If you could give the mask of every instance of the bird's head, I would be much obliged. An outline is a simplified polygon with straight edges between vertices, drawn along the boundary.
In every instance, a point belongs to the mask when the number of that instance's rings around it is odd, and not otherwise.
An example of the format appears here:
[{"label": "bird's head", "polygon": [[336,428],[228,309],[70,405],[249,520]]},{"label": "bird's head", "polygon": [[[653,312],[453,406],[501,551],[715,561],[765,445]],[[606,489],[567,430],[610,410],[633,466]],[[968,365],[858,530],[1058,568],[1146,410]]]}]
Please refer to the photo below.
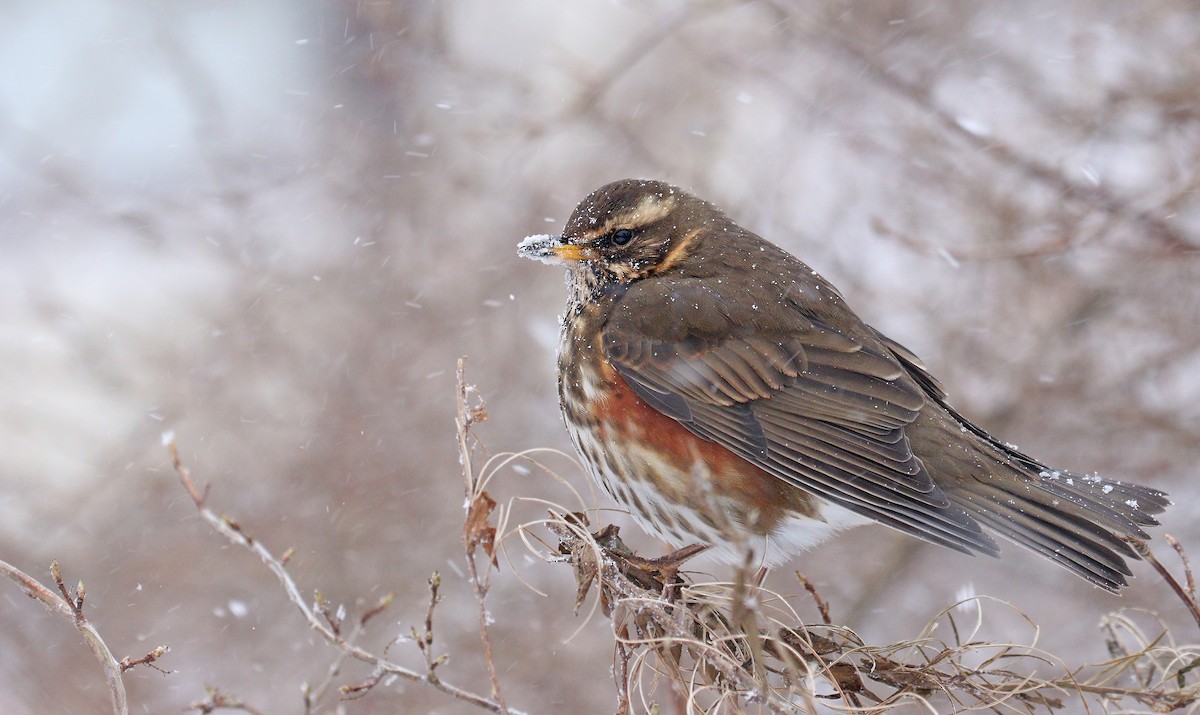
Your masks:
[{"label": "bird's head", "polygon": [[658,181],[629,179],[610,183],[592,192],[578,205],[567,222],[562,235],[543,235],[527,237],[518,247],[518,254],[524,257],[567,266],[575,278],[576,285],[593,291],[616,284],[627,283],[668,270],[687,257],[692,240],[702,232],[728,220],[717,208],[676,187]]}]

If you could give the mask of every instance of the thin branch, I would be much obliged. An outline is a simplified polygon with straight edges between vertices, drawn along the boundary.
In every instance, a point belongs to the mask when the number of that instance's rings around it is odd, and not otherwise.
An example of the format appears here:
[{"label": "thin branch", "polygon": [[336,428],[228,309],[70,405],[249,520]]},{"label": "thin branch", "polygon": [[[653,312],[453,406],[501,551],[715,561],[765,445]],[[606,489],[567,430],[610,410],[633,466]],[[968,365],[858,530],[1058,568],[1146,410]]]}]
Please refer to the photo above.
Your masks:
[{"label": "thin branch", "polygon": [[1173,547],[1181,561],[1185,572],[1186,588],[1188,596],[1194,601],[1197,596],[1195,579],[1186,552],[1178,540],[1169,534],[1164,534],[1164,539]]},{"label": "thin branch", "polygon": [[472,463],[473,454],[470,444],[470,432],[473,425],[486,419],[487,413],[481,403],[473,406],[469,403],[468,394],[471,389],[465,379],[466,357],[462,357],[457,362],[456,429],[460,463],[464,474],[467,515],[464,523],[463,542],[466,561],[477,604],[479,633],[492,690],[492,696],[500,706],[501,712],[507,712],[493,658],[488,628],[489,616],[486,605],[486,598],[490,585],[490,571],[485,571],[483,578],[479,573],[476,561],[477,547],[482,546],[492,565],[496,563],[495,550],[496,530],[487,519],[497,504],[483,489],[483,482],[476,474]]},{"label": "thin branch", "polygon": [[155,662],[169,651],[169,647],[165,645],[161,645],[150,651],[146,654],[138,658],[125,657],[119,662],[119,666],[122,673],[131,669],[139,665],[144,665],[159,671],[165,675],[174,672],[165,670],[156,665]]},{"label": "thin branch", "polygon": [[235,545],[243,547],[253,553],[276,577],[291,603],[297,608],[309,626],[330,644],[340,649],[350,657],[373,666],[381,672],[431,687],[455,698],[492,712],[518,712],[505,709],[496,701],[476,694],[438,678],[434,679],[376,655],[350,642],[333,631],[306,602],[282,562],[231,518],[219,516],[206,506],[207,488],[203,491],[197,488],[189,470],[182,462],[172,435],[168,433],[164,437],[164,442],[173,465],[185,491],[189,494],[201,517],[215,530]]},{"label": "thin branch", "polygon": [[[332,663],[328,666],[325,678],[315,687],[305,684],[303,691],[304,711],[306,715],[311,715],[320,700],[339,674],[344,663],[350,656],[346,650],[340,650]],[[346,642],[354,644],[364,630],[368,621],[391,606],[395,599],[395,592],[389,592],[373,606],[361,615],[350,634],[345,637]],[[289,548],[280,559],[282,563],[286,564],[293,550]],[[341,688],[342,695],[358,689],[354,688]],[[376,685],[385,673],[380,672],[380,677],[370,684],[370,688]]]},{"label": "thin branch", "polygon": [[[61,594],[56,594],[36,580],[10,564],[0,560],[0,572],[22,588],[29,597],[41,602],[50,613],[60,615],[72,622],[78,630],[102,667],[110,696],[113,712],[119,715],[128,715],[127,697],[122,677],[124,661],[118,661],[107,647],[99,633],[82,612],[85,590],[83,583],[79,582],[73,597],[69,592],[63,582],[57,560],[51,564],[51,573]],[[135,664],[131,660],[130,667]]]},{"label": "thin branch", "polygon": [[206,698],[189,704],[187,710],[192,710],[206,715],[219,710],[233,710],[245,712],[251,715],[264,715],[262,711],[246,703],[239,698],[222,692],[216,688],[206,687]]},{"label": "thin branch", "polygon": [[1125,539],[1138,553],[1145,560],[1154,568],[1184,604],[1195,621],[1200,627],[1200,606],[1195,599],[1194,582],[1188,561],[1177,541],[1169,536],[1165,536],[1180,555],[1184,565],[1188,588],[1184,587],[1153,554],[1146,543],[1137,539],[1129,538]]},{"label": "thin branch", "polygon": [[425,658],[427,674],[429,678],[435,681],[438,679],[436,669],[447,661],[447,655],[433,657],[434,630],[433,626],[435,609],[441,600],[439,593],[441,582],[440,574],[435,571],[427,581],[430,593],[430,597],[422,632],[418,632],[414,626],[411,631],[412,638]]},{"label": "thin branch", "polygon": [[1169,250],[1192,253],[1196,248],[1169,223],[1152,212],[1137,209],[1127,200],[1117,195],[1104,186],[1082,184],[1068,178],[1055,168],[1024,154],[996,138],[973,131],[939,105],[927,89],[900,76],[847,38],[831,31],[819,35],[810,35],[808,39],[840,53],[858,66],[864,76],[927,113],[948,133],[956,136],[972,147],[993,157],[999,162],[1051,187],[1061,195],[1077,197],[1100,210],[1134,224]]}]

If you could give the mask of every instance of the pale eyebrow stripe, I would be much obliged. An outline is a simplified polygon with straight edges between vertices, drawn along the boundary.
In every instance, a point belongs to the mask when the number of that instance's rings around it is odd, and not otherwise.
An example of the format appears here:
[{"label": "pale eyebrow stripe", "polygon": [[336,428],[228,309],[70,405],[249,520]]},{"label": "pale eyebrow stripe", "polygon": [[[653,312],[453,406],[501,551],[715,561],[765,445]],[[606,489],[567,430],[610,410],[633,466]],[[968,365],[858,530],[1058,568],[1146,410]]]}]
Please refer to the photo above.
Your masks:
[{"label": "pale eyebrow stripe", "polygon": [[676,207],[676,199],[672,196],[661,197],[652,195],[646,195],[635,209],[611,217],[598,228],[585,232],[582,236],[586,241],[605,235],[615,228],[620,226],[634,228],[650,224],[668,215]]}]

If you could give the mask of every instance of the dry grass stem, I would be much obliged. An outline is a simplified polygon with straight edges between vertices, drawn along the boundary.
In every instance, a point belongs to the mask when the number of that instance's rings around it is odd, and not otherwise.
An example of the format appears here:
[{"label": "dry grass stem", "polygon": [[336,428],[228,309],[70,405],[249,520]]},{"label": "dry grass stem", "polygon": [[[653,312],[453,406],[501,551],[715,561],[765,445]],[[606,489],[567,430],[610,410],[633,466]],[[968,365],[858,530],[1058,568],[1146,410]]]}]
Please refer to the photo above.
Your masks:
[{"label": "dry grass stem", "polygon": [[[599,608],[612,621],[614,636],[614,675],[617,680],[617,713],[654,712],[666,702],[681,703],[687,713],[808,712],[825,709],[854,713],[879,713],[914,704],[932,713],[984,710],[1021,713],[1054,712],[1073,702],[1085,709],[1114,710],[1141,708],[1167,713],[1200,703],[1200,688],[1195,673],[1200,663],[1200,645],[1173,644],[1157,619],[1152,622],[1157,636],[1148,637],[1143,615],[1121,611],[1108,616],[1101,626],[1112,657],[1104,662],[1074,665],[1037,647],[1039,628],[1013,605],[982,596],[964,600],[937,613],[913,639],[885,645],[868,644],[851,630],[833,624],[830,605],[800,573],[796,575],[805,592],[789,596],[771,591],[741,572],[733,583],[695,583],[680,571],[680,559],[645,559],[632,554],[612,525],[591,534],[584,514],[558,512],[544,522],[557,541],[556,553],[573,568],[577,584],[577,611],[594,590]],[[1024,618],[1032,633],[1026,643],[998,643],[979,639],[988,603]],[[806,623],[797,611],[805,596],[813,600],[820,623]],[[964,628],[960,613],[974,609],[974,621]]]}]

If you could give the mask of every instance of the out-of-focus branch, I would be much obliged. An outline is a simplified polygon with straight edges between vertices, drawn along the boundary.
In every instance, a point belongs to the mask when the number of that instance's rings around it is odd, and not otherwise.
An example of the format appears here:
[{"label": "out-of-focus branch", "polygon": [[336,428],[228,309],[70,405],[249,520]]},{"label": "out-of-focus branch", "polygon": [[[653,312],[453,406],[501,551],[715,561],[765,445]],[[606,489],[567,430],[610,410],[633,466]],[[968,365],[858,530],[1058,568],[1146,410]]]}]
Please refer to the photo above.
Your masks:
[{"label": "out-of-focus branch", "polygon": [[959,138],[972,147],[991,156],[1001,164],[1014,168],[1028,176],[1046,184],[1064,196],[1074,196],[1107,213],[1138,225],[1144,233],[1154,238],[1168,250],[1195,253],[1196,244],[1188,240],[1166,221],[1149,211],[1140,210],[1102,185],[1086,185],[1070,180],[1057,169],[1022,153],[995,137],[980,133],[938,105],[926,89],[901,77],[865,52],[851,41],[834,33],[826,32],[819,36],[813,35],[807,39],[824,46],[856,64],[864,76],[927,113],[946,132]]},{"label": "out-of-focus branch", "polygon": [[239,698],[209,686],[206,690],[206,697],[202,700],[195,701],[189,704],[187,710],[193,710],[204,715],[220,710],[242,711],[254,715],[264,715],[262,711],[246,703]]}]

